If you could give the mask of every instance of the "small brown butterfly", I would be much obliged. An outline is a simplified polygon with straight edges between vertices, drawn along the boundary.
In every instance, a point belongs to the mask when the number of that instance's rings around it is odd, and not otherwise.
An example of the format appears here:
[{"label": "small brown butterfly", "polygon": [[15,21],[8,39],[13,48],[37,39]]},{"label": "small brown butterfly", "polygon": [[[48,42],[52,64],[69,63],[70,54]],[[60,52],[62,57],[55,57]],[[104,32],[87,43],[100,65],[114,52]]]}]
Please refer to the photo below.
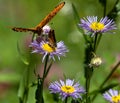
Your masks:
[{"label": "small brown butterfly", "polygon": [[17,32],[26,32],[30,31],[34,33],[38,33],[36,34],[41,35],[42,30],[42,26],[43,27],[56,15],[62,8],[65,4],[65,2],[63,2],[61,3],[52,10],[40,23],[34,28],[24,28],[18,27],[14,27],[11,29]]}]

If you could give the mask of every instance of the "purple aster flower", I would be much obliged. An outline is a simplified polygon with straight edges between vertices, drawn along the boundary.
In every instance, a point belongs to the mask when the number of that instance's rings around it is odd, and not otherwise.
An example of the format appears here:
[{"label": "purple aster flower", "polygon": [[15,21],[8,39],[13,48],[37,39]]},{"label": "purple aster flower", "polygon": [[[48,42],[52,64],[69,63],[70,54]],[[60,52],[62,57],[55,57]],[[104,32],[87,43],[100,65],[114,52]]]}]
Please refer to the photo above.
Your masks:
[{"label": "purple aster flower", "polygon": [[105,99],[109,101],[111,103],[120,103],[120,92],[118,90],[114,90],[110,89],[109,91],[104,93],[103,95]]},{"label": "purple aster flower", "polygon": [[57,43],[56,42],[56,47],[52,47],[48,44],[50,43],[48,42],[43,41],[39,42],[35,40],[31,43],[30,47],[34,48],[33,49],[32,53],[39,53],[43,55],[43,57],[42,61],[44,61],[44,60],[48,53],[49,55],[49,57],[53,59],[54,60],[55,60],[54,56],[56,55],[60,61],[60,56],[65,56],[65,53],[69,51],[68,50],[66,46],[65,46],[63,41],[61,41]]},{"label": "purple aster flower", "polygon": [[111,19],[110,19],[107,17],[101,18],[99,22],[98,19],[98,17],[96,16],[89,16],[86,18],[81,19],[81,23],[78,25],[89,32],[92,32],[93,34],[98,33],[102,33],[112,30],[116,29],[116,27],[115,22]]},{"label": "purple aster flower", "polygon": [[65,82],[61,80],[59,81],[60,82],[56,81],[53,83],[51,83],[49,87],[50,93],[57,93],[61,96],[59,97],[63,99],[61,100],[65,100],[66,97],[72,97],[74,99],[82,98],[80,94],[83,93],[85,93],[85,91],[83,87],[81,87],[79,83],[74,83],[74,80],[66,79],[66,81]]}]

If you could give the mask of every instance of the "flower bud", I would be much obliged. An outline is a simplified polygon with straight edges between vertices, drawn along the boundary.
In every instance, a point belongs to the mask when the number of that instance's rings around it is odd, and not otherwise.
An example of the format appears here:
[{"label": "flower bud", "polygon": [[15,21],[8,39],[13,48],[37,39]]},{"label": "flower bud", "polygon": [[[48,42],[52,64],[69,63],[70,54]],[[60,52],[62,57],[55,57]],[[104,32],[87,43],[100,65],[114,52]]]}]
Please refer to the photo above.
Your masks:
[{"label": "flower bud", "polygon": [[90,64],[88,65],[91,67],[99,67],[102,63],[102,59],[99,57],[93,57],[91,60]]}]

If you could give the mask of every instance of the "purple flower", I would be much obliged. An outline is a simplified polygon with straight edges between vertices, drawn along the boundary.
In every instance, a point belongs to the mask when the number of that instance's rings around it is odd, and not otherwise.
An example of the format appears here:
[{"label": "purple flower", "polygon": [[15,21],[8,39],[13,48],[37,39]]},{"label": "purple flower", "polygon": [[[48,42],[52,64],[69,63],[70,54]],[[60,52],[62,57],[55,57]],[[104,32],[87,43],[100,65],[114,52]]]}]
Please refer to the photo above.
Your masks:
[{"label": "purple flower", "polygon": [[50,93],[57,93],[60,95],[60,99],[61,97],[63,101],[66,97],[72,97],[74,99],[82,98],[80,94],[85,93],[85,91],[83,87],[81,87],[79,83],[74,83],[74,80],[66,79],[66,81],[65,82],[61,80],[59,81],[60,82],[56,81],[53,83],[51,83],[49,87]]},{"label": "purple flower", "polygon": [[60,56],[65,56],[65,53],[69,51],[68,50],[64,44],[64,43],[65,42],[61,41],[56,44],[58,46],[54,47],[52,47],[48,44],[50,43],[48,42],[43,41],[39,42],[35,40],[30,44],[30,47],[34,48],[33,49],[32,53],[39,53],[43,55],[43,57],[42,61],[44,61],[45,57],[49,54],[49,57],[53,59],[54,60],[55,60],[54,56],[56,55],[60,61]]},{"label": "purple flower", "polygon": [[101,18],[99,22],[98,19],[98,17],[96,16],[89,16],[86,18],[81,19],[81,23],[78,25],[89,32],[92,32],[93,34],[98,33],[102,33],[112,30],[116,29],[116,27],[115,22],[111,19],[110,19],[107,17]]},{"label": "purple flower", "polygon": [[104,93],[103,95],[105,99],[109,101],[111,103],[120,103],[120,92],[118,90],[114,90],[110,89],[109,91]]}]

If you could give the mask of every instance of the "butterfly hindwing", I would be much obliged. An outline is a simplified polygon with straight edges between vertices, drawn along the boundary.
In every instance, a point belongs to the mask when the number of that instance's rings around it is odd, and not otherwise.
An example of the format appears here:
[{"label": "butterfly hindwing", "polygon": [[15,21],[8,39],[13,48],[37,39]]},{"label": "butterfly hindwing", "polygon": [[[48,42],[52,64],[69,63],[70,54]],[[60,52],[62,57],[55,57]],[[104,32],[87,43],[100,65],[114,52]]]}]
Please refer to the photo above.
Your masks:
[{"label": "butterfly hindwing", "polygon": [[50,46],[54,48],[57,46],[56,43],[55,33],[54,30],[51,30],[48,35],[48,41]]}]

